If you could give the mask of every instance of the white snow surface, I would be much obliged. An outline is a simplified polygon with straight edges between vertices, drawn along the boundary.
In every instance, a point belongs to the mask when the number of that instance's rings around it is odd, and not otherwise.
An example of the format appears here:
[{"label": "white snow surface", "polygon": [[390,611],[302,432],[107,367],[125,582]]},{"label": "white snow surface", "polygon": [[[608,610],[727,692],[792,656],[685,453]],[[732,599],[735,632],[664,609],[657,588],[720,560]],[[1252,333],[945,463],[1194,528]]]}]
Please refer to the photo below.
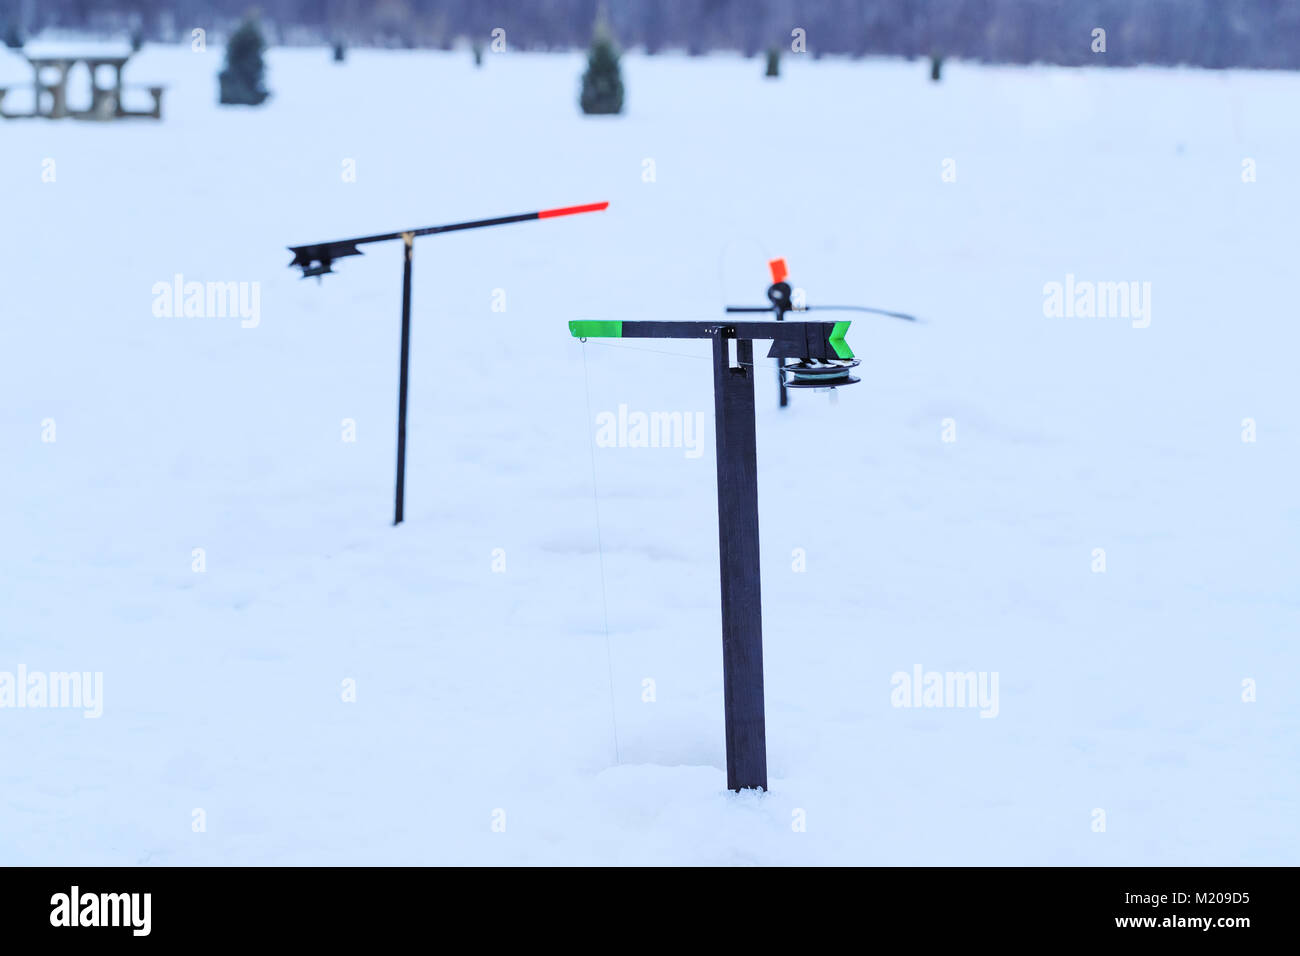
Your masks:
[{"label": "white snow surface", "polygon": [[[34,59],[51,58],[65,58],[98,57],[111,58],[131,56],[133,52],[129,41],[112,41],[54,38],[56,39],[39,39],[28,42],[21,48],[21,53]],[[7,54],[15,52],[6,50]]]},{"label": "white snow surface", "polygon": [[[759,59],[625,56],[626,114],[586,119],[575,106],[582,55],[444,53],[271,50],[264,108],[217,107],[221,51],[147,46],[131,67],[168,84],[163,122],[0,121],[0,671],[103,672],[103,717],[71,709],[0,708],[0,864],[1294,864],[1300,861],[1297,543],[1297,249],[1300,76],[1271,73],[988,67],[952,63],[934,85],[923,62],[784,59],[779,81],[764,81]],[[801,392],[779,412],[767,367],[757,381],[769,793],[726,791],[711,376],[705,342],[575,341],[570,318],[716,318],[726,302],[763,303],[768,258],[782,254],[810,303],[864,303],[918,313],[921,324],[849,315],[863,383],[834,394]],[[401,245],[372,246],[317,284],[286,268],[294,244],[603,200],[609,212],[416,241],[406,524],[392,528]],[[596,448],[594,416],[623,404],[635,411],[708,412],[704,449]],[[1044,317],[1044,283],[1076,280],[1151,282],[1151,321]],[[891,676],[923,669],[999,674],[998,712],[893,707]],[[154,316],[154,284],[184,281],[260,283],[260,320]]]}]

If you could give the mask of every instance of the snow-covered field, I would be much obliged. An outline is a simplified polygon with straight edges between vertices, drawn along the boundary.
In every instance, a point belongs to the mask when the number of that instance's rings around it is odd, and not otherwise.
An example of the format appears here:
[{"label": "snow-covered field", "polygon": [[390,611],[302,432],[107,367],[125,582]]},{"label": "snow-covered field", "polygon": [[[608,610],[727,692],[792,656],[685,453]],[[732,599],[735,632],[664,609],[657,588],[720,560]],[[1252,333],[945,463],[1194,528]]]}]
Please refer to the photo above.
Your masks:
[{"label": "snow-covered field", "polygon": [[[949,66],[936,86],[922,63],[784,60],[781,80],[765,83],[759,60],[625,57],[626,116],[584,119],[575,106],[580,55],[504,54],[474,71],[468,54],[354,52],[338,67],[324,50],[272,50],[264,109],[216,107],[221,52],[149,47],[128,68],[128,81],[167,83],[163,123],[0,122],[0,672],[102,672],[101,718],[70,709],[0,707],[0,863],[1294,864],[1300,861],[1300,653],[1296,224],[1300,217],[1300,76],[1277,74]],[[570,318],[715,318],[725,302],[763,302],[769,256],[784,255],[810,303],[857,302],[917,312],[924,324],[858,317],[849,333],[864,383],[834,394],[802,392],[780,413],[766,368],[759,380],[758,432],[770,793],[725,791],[711,378],[704,343],[576,342]],[[406,524],[391,522],[401,249],[378,245],[319,284],[295,278],[285,245],[607,199],[608,213],[419,240],[416,245]],[[630,410],[709,413],[700,456],[681,448],[597,448],[594,416]],[[1045,317],[1044,285],[1074,280],[1150,282],[1150,320]],[[915,669],[998,674],[998,710],[893,707],[891,677]],[[260,283],[259,319],[156,317],[154,284],[183,281]],[[1,55],[0,84],[28,82],[23,61]]]}]

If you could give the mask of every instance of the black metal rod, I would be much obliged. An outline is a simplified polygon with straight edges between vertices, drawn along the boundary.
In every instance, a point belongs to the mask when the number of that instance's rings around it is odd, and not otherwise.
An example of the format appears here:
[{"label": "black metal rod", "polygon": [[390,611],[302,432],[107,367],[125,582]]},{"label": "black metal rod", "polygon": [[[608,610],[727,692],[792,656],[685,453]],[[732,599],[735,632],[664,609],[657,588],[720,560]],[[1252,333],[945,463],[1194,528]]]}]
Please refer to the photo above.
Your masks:
[{"label": "black metal rod", "polygon": [[[419,237],[436,234],[535,220],[539,218],[538,211],[522,214],[449,224],[427,227],[408,231],[412,236]],[[364,244],[394,240],[405,236],[407,232],[396,232],[392,233],[379,234],[347,240],[355,244]]]},{"label": "black metal rod", "polygon": [[404,258],[402,304],[401,348],[400,361],[395,506],[394,526],[403,522],[406,431],[408,388],[412,263],[414,234],[408,232],[404,237]]},{"label": "black metal rod", "polygon": [[[783,369],[786,361],[782,358],[777,358],[777,370],[779,398],[779,408],[787,407],[788,403],[788,394],[785,382]],[[783,321],[784,317],[784,310],[779,307],[774,308],[775,317],[777,321]]]},{"label": "black metal rod", "polygon": [[608,201],[555,208],[507,216],[440,225],[421,228],[290,247],[295,256],[290,265],[304,268],[304,277],[312,275],[318,276],[330,272],[330,265],[337,259],[362,254],[359,245],[402,239],[410,241],[409,237],[418,237],[506,224],[561,217],[605,210],[608,206]]},{"label": "black metal rod", "polygon": [[[735,340],[732,330],[720,330],[713,338],[720,559],[725,733],[728,789],[752,788],[767,789],[756,453],[756,435],[752,340]],[[737,365],[731,365],[728,345],[735,341]]]}]

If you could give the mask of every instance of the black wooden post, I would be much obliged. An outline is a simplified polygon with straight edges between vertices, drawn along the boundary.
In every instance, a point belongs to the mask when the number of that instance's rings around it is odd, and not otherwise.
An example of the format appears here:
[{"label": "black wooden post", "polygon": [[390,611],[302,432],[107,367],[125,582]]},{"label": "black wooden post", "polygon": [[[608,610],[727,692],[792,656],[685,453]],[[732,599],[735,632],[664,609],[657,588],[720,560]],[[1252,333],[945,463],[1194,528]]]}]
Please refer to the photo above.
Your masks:
[{"label": "black wooden post", "polygon": [[[585,342],[587,337],[626,338],[711,339],[713,357],[720,561],[725,733],[728,789],[767,788],[756,444],[754,339],[772,341],[767,358],[777,360],[793,378],[785,387],[833,388],[859,381],[849,373],[858,363],[844,338],[850,322],[763,321],[748,322],[576,320],[569,323],[570,334]],[[762,307],[728,307],[729,312],[765,312]]]},{"label": "black wooden post", "polygon": [[[767,788],[763,673],[753,349],[752,339],[735,339],[735,329],[725,328],[713,337],[720,563],[725,733],[728,789]],[[734,343],[737,363],[732,364],[729,352]]]},{"label": "black wooden post", "polygon": [[400,362],[395,503],[394,526],[403,522],[406,431],[409,357],[412,262],[414,233],[403,233],[404,247],[404,257]]}]

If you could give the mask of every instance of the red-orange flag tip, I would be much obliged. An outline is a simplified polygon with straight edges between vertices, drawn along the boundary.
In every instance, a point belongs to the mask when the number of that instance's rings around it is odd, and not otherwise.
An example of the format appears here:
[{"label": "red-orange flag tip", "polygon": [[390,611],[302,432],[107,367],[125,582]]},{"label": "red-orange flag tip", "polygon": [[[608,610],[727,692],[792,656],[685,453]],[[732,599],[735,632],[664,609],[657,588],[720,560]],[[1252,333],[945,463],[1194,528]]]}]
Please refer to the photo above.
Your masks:
[{"label": "red-orange flag tip", "polygon": [[773,283],[779,283],[784,281],[788,275],[787,267],[784,258],[776,258],[769,261],[769,266],[771,273]]},{"label": "red-orange flag tip", "polygon": [[602,211],[608,208],[609,201],[557,208],[539,211],[536,218],[543,219],[578,214],[591,212]]}]

